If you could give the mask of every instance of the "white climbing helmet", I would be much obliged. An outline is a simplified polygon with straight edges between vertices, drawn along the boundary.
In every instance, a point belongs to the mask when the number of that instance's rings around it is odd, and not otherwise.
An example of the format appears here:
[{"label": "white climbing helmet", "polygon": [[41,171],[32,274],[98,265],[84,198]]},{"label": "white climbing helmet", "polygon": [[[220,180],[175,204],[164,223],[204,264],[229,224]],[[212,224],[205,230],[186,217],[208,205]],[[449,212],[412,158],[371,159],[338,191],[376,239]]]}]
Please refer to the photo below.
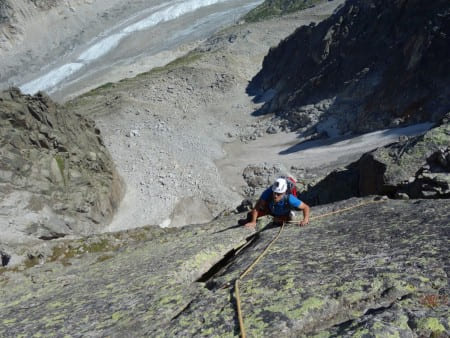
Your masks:
[{"label": "white climbing helmet", "polygon": [[282,178],[281,178],[276,179],[276,180],[272,186],[272,191],[276,193],[285,193],[287,189],[287,182],[286,180]]}]

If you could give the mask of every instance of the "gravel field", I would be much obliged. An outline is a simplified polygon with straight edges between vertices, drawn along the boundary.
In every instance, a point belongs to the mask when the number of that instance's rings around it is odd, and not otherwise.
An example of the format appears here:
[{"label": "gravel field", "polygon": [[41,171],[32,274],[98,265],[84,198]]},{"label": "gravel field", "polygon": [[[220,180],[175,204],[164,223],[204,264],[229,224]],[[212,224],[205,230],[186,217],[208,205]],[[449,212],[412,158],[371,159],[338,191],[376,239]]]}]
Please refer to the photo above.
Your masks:
[{"label": "gravel field", "polygon": [[[252,139],[268,137],[266,131],[271,125],[270,116],[255,117],[251,114],[260,107],[247,92],[247,84],[258,71],[269,48],[275,45],[299,26],[320,20],[331,13],[341,1],[333,1],[281,19],[275,19],[259,23],[235,25],[220,32],[198,45],[192,54],[180,60],[176,67],[166,67],[161,71],[139,76],[101,90],[93,96],[76,99],[73,104],[81,111],[93,116],[102,132],[108,147],[127,185],[127,194],[114,220],[105,230],[110,231],[131,228],[148,224],[158,224],[162,226],[181,226],[187,224],[206,222],[224,211],[234,210],[243,198],[242,167],[230,173],[221,161],[233,161],[233,157],[227,156],[223,148],[224,144],[231,144],[233,148],[243,150],[252,143]],[[248,160],[248,164],[261,163],[267,160],[263,148]],[[271,159],[275,164],[283,161],[281,157]]]}]

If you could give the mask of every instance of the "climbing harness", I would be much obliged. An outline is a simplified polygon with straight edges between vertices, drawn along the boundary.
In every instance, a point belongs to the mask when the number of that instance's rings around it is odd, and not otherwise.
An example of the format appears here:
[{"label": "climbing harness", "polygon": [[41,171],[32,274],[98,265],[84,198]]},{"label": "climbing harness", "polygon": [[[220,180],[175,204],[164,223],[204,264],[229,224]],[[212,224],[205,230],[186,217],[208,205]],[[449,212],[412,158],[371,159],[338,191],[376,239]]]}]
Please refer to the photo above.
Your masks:
[{"label": "climbing harness", "polygon": [[[282,223],[282,224],[277,234],[266,247],[261,254],[259,254],[255,260],[243,271],[235,281],[234,286],[235,295],[236,301],[236,307],[239,323],[241,335],[242,338],[246,338],[246,334],[244,322],[242,313],[241,304],[241,300],[239,288],[240,282],[258,263],[263,257],[270,249],[272,245],[276,242],[280,235],[283,230],[286,223],[291,224],[298,224],[298,221],[286,221]],[[314,220],[326,217],[335,214],[340,213],[370,204],[383,202],[385,200],[381,199],[379,200],[374,200],[366,202],[353,206],[337,210],[313,217],[310,217],[310,220]]]}]

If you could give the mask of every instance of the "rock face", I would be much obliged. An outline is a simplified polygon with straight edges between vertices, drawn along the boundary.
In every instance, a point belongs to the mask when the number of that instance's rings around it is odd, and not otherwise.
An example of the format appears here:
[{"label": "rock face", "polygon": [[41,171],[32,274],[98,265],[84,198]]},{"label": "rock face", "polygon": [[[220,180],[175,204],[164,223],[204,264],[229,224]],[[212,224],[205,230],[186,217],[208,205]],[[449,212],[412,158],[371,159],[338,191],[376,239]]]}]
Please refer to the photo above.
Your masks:
[{"label": "rock face", "polygon": [[[335,210],[357,206],[335,215],[314,219],[305,229],[288,225],[266,255],[241,282],[240,292],[245,327],[249,336],[329,336],[333,337],[370,335],[411,337],[422,336],[445,337],[449,335],[448,280],[449,257],[448,252],[450,205],[447,200],[388,200],[376,203],[371,199],[354,199],[331,205],[312,208],[312,217]],[[175,229],[146,228],[125,235],[115,234],[104,235],[97,241],[92,239],[80,251],[80,244],[68,242],[55,252],[55,261],[19,272],[8,271],[0,275],[0,336],[16,336],[32,332],[37,335],[114,336],[238,336],[239,332],[233,288],[226,287],[248,267],[278,232],[278,228],[268,227],[257,235],[249,236],[250,231],[236,225],[237,215],[218,219],[208,224]],[[258,226],[261,230],[270,220],[262,218]]]},{"label": "rock face", "polygon": [[446,117],[442,124],[430,130],[423,135],[409,138],[403,136],[399,142],[375,150],[362,156],[358,161],[342,169],[332,172],[317,184],[303,193],[301,198],[313,205],[333,202],[355,196],[363,196],[375,194],[382,195],[387,195],[393,198],[450,198],[450,125]]},{"label": "rock face", "polygon": [[361,195],[378,194],[384,194],[393,196],[403,194],[412,198],[450,198],[450,124],[447,123],[429,131],[425,135],[404,140],[398,143],[378,149],[362,157],[359,162],[359,190]]},{"label": "rock face", "polygon": [[[270,51],[264,60],[262,69],[249,88],[276,93],[262,111],[277,112],[284,118],[290,120],[294,129],[317,124],[317,118],[322,122],[322,129],[335,129],[343,133],[348,131],[365,132],[392,126],[430,120],[437,121],[450,109],[449,89],[450,81],[447,75],[450,71],[450,7],[448,1],[442,0],[430,2],[416,0],[388,2],[377,0],[368,1],[358,0],[349,0],[338,12],[318,25],[303,26]],[[306,115],[314,120],[308,123]]]},{"label": "rock face", "polygon": [[33,97],[21,94],[16,88],[0,93],[0,133],[1,137],[0,150],[0,171],[1,207],[0,226],[2,234],[1,243],[13,244],[32,239],[49,239],[61,237],[67,234],[88,234],[99,230],[99,224],[108,222],[122,197],[123,187],[109,154],[104,146],[100,133],[92,121],[63,109],[51,101],[47,96],[40,94]]}]

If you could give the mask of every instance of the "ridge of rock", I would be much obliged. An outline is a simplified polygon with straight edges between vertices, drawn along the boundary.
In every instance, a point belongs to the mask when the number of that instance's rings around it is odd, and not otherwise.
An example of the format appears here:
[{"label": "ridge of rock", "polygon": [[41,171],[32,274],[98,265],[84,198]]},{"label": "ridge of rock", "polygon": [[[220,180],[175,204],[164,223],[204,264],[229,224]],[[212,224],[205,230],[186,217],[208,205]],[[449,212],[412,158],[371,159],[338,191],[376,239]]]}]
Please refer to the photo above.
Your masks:
[{"label": "ridge of rock", "polygon": [[2,234],[1,245],[13,246],[21,243],[38,239],[51,239],[63,237],[69,234],[87,234],[99,231],[99,224],[104,224],[110,220],[122,197],[124,188],[109,154],[103,143],[100,131],[91,120],[69,112],[53,102],[50,98],[40,92],[35,96],[24,95],[16,88],[0,93],[0,133],[1,137],[0,150],[2,155],[0,159],[0,188],[2,192],[0,227]]}]

